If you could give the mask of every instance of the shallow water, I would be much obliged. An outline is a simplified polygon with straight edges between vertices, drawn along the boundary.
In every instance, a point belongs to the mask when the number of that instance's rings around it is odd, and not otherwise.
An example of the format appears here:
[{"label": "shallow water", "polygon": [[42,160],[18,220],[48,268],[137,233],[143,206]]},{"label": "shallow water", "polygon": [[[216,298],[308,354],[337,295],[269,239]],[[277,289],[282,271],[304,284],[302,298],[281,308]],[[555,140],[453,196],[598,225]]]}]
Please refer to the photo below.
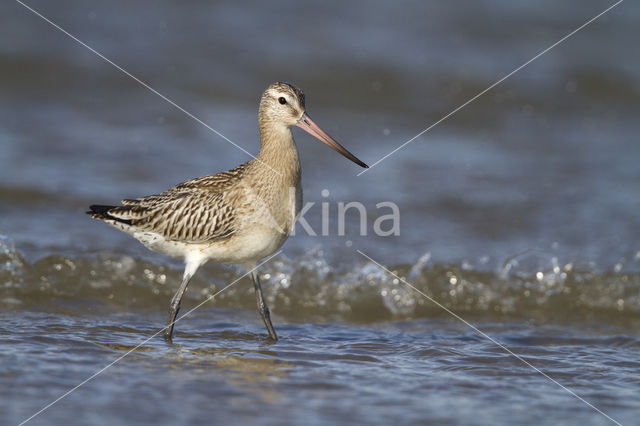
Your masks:
[{"label": "shallow water", "polygon": [[[280,254],[260,270],[280,342],[267,344],[248,278],[206,301],[245,272],[238,268],[208,265],[199,271],[184,299],[183,312],[204,304],[177,324],[174,346],[154,336],[164,324],[168,302],[182,274],[180,262],[150,252],[127,236],[84,216],[85,206],[155,193],[186,179],[226,169],[250,158],[13,1],[0,4],[0,316],[0,423],[16,425],[122,355],[126,357],[33,419],[29,424],[208,424],[212,423],[283,424],[607,424],[611,421],[455,318],[427,298],[453,311],[619,422],[633,425],[640,409],[640,168],[637,28],[640,8],[627,1],[361,176],[355,166],[296,130],[306,201],[315,203],[305,216],[317,237],[298,227]],[[367,163],[373,163],[610,5],[602,1],[538,2],[487,1],[464,5],[422,2],[370,2],[366,8],[350,3],[252,2],[156,2],[152,4],[35,1],[27,3],[248,150],[257,152],[256,108],[260,93],[272,80],[292,81],[304,89],[312,118]],[[389,212],[375,207],[386,200],[399,205],[400,236],[376,237],[373,220]],[[359,235],[359,217],[352,211],[346,218],[346,235],[338,235],[338,202],[361,201],[367,210],[366,235]],[[323,202],[328,208],[329,231],[322,235]],[[389,268],[406,283],[385,272],[356,249]]]},{"label": "shallow water", "polygon": [[[174,423],[250,423],[267,424],[388,423],[417,424],[430,423],[575,423],[604,424],[608,423],[558,387],[473,332],[452,321],[428,319],[368,326],[333,323],[290,324],[278,327],[282,340],[277,345],[264,344],[262,326],[238,325],[238,320],[252,321],[236,311],[206,308],[180,326],[178,343],[169,347],[160,338],[150,341],[33,421],[34,424],[62,423],[72,418],[74,423],[107,424],[122,421],[139,424]],[[163,315],[149,315],[149,323],[141,320],[144,316],[113,313],[96,318],[74,315],[31,313],[18,322],[10,318],[2,324],[18,329],[12,351],[4,356],[14,365],[6,371],[11,403],[2,403],[10,419],[20,419],[34,412],[34,400],[50,401],[113,360],[156,331],[150,321],[162,321]],[[566,328],[479,322],[481,328],[560,381],[624,423],[633,424],[638,399],[633,398],[638,387],[636,358],[640,340],[611,330],[574,328],[568,335]],[[25,370],[34,368],[46,374],[46,379],[19,380]]]}]

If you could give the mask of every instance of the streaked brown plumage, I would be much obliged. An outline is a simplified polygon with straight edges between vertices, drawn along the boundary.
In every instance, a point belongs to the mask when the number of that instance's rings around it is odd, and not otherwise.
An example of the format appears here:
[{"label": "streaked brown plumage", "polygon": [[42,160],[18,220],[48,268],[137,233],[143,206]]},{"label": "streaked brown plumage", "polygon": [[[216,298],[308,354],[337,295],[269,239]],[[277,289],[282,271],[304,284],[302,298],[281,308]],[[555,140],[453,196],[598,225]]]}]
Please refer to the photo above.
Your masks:
[{"label": "streaked brown plumage", "polygon": [[93,205],[87,213],[131,235],[153,250],[175,257],[183,258],[186,264],[183,280],[171,302],[168,322],[164,333],[166,341],[171,341],[174,323],[180,306],[180,302],[190,279],[201,265],[207,262],[242,264],[250,269],[256,292],[258,307],[271,338],[277,340],[255,268],[257,261],[275,252],[284,242],[291,232],[302,203],[301,175],[297,149],[289,127],[297,125],[361,166],[366,166],[318,127],[305,113],[305,98],[301,90],[287,83],[274,83],[267,88],[261,98],[258,118],[261,141],[260,153],[257,157],[231,170],[186,181],[157,195],[123,200],[120,206]]}]

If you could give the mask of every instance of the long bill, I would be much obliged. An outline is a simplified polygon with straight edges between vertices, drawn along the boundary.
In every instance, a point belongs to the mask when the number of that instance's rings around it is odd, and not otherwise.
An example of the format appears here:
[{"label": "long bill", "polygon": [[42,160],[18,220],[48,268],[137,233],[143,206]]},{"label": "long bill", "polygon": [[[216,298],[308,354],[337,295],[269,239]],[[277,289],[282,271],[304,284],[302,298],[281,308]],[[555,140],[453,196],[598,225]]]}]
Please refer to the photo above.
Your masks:
[{"label": "long bill", "polygon": [[364,168],[368,168],[369,166],[360,160],[330,136],[323,130],[310,118],[305,111],[296,125],[321,141],[350,160]]}]

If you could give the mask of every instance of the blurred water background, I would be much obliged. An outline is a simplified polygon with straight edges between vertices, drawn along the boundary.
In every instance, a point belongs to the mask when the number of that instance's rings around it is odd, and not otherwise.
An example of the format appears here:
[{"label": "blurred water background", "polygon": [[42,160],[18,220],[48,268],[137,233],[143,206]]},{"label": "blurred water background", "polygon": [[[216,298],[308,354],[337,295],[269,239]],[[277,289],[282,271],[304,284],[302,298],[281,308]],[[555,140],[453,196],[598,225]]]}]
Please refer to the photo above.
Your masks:
[{"label": "blurred water background", "polygon": [[[639,6],[628,0],[361,176],[357,167],[300,131],[294,130],[301,156],[305,201],[316,202],[304,218],[321,235],[322,203],[329,203],[329,235],[310,236],[298,227],[280,255],[261,269],[263,282],[281,342],[267,344],[248,278],[241,281],[177,324],[173,347],[156,337],[33,420],[29,424],[389,424],[607,424],[611,421],[470,329],[356,252],[361,250],[478,327],[621,423],[634,424],[640,409],[640,155]],[[0,8],[0,423],[17,424],[159,330],[182,271],[180,262],[148,251],[133,239],[83,215],[87,205],[157,193],[183,180],[232,168],[249,157],[20,5],[8,0]],[[373,163],[612,4],[604,1],[356,2],[56,1],[32,0],[28,4],[249,151],[258,153],[257,104],[263,90],[272,81],[289,81],[305,89],[310,116],[366,163]],[[182,306],[187,311],[244,273],[240,268],[208,265],[194,278]],[[389,211],[375,206],[390,200],[400,207],[400,236],[375,236],[373,220]],[[337,203],[359,201],[367,207],[367,236],[359,235],[359,217],[353,210],[347,216],[346,236],[338,236]]]}]

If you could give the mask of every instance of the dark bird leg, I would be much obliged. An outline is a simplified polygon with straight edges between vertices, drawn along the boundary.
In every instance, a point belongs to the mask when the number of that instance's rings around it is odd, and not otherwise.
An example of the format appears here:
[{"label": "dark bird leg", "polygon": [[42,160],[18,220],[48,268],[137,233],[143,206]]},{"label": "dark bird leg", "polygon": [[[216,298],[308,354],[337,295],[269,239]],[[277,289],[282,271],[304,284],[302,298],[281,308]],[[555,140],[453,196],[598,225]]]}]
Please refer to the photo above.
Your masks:
[{"label": "dark bird leg", "polygon": [[259,278],[257,271],[254,268],[251,273],[251,277],[253,282],[256,295],[257,303],[258,310],[264,322],[269,334],[270,339],[274,341],[274,342],[278,340],[276,333],[271,321],[270,317],[270,313],[269,309],[264,300],[261,286]]},{"label": "dark bird leg", "polygon": [[194,274],[188,272],[188,267],[184,273],[182,282],[179,288],[175,294],[172,298],[170,304],[167,325],[164,330],[164,338],[167,343],[172,343],[172,337],[174,325],[177,315],[180,309],[180,303],[183,296],[186,290],[190,280]]}]

